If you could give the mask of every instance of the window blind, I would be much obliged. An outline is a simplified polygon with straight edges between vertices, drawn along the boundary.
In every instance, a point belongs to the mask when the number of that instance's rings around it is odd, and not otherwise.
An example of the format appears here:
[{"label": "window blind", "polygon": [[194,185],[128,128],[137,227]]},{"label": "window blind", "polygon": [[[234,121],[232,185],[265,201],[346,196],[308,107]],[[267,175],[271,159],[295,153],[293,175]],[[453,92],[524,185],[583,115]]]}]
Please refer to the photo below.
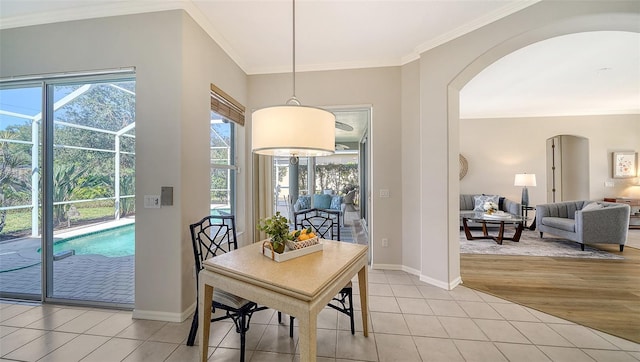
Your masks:
[{"label": "window blind", "polygon": [[244,126],[245,120],[244,111],[245,113],[245,107],[223,91],[211,83],[211,110],[231,121],[232,121],[241,126]]}]

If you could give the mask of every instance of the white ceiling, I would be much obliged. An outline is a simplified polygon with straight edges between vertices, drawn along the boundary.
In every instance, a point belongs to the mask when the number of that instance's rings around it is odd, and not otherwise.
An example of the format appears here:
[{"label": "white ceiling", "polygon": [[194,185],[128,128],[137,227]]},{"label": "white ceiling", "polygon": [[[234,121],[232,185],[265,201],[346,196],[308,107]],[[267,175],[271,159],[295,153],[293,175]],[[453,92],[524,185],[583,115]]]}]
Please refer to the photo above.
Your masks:
[{"label": "white ceiling", "polygon": [[640,33],[603,31],[571,34],[542,41],[520,49],[498,60],[482,71],[463,88],[460,95],[460,118],[487,118],[614,114],[640,114]]},{"label": "white ceiling", "polygon": [[[640,113],[640,39],[637,33],[603,32],[570,35],[531,45],[501,59],[486,69],[468,84],[461,93],[461,117],[468,118],[588,114]],[[416,59],[420,53],[531,5],[538,0],[466,0],[377,0],[296,0],[296,71],[360,68],[379,66],[398,66]],[[185,9],[248,75],[292,71],[292,1],[269,0],[62,0],[0,0],[0,29],[70,20],[173,9]]]}]

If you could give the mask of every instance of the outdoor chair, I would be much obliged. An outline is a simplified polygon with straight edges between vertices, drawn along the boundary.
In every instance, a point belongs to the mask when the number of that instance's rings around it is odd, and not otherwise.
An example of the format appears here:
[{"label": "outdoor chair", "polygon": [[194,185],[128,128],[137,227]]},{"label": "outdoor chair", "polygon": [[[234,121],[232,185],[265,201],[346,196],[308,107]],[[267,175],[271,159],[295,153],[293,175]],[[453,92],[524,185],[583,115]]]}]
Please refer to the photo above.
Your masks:
[{"label": "outdoor chair", "polygon": [[[230,215],[205,217],[198,222],[190,225],[195,262],[196,274],[196,291],[198,294],[198,274],[203,268],[203,262],[207,259],[237,249],[237,242],[234,216]],[[232,319],[241,338],[241,362],[245,359],[245,339],[253,312],[266,309],[267,307],[259,307],[256,303],[226,292],[215,287],[211,310],[213,314],[218,309],[225,311],[225,315],[211,319],[212,322],[228,319]],[[187,342],[188,347],[194,345],[198,327],[198,308],[196,308]]]},{"label": "outdoor chair", "polygon": [[[310,209],[295,214],[295,225],[297,229],[305,229],[311,227],[320,238],[327,239],[339,240],[340,232],[340,227],[339,216],[333,212],[327,212],[326,210]],[[348,283],[328,305],[330,307],[350,317],[351,334],[355,334],[355,329],[352,290],[352,283],[350,280]],[[290,315],[289,335],[293,338],[294,321],[294,317]],[[278,312],[278,322],[281,323],[281,312]],[[337,233],[333,231],[337,229]]]}]

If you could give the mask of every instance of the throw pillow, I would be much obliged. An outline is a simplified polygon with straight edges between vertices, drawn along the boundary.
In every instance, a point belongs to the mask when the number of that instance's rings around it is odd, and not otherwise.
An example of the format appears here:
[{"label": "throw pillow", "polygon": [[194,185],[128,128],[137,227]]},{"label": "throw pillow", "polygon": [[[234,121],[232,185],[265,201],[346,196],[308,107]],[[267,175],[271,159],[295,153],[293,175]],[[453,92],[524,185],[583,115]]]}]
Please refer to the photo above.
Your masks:
[{"label": "throw pillow", "polygon": [[603,208],[603,205],[596,202],[591,202],[583,207],[582,210],[583,211],[594,210]]},{"label": "throw pillow", "polygon": [[497,205],[499,205],[499,196],[497,195],[476,195],[478,196],[474,196],[474,209],[472,210],[477,211],[484,212],[484,203],[489,201],[493,202]]},{"label": "throw pillow", "polygon": [[341,206],[343,197],[341,196],[333,196],[331,200],[330,209],[339,210],[341,209]]},{"label": "throw pillow", "polygon": [[332,196],[331,195],[319,194],[314,194],[314,208],[321,209],[329,209],[331,205]]},{"label": "throw pillow", "polygon": [[299,210],[303,210],[310,209],[310,197],[308,196],[301,196],[297,199],[296,203],[298,211]]}]

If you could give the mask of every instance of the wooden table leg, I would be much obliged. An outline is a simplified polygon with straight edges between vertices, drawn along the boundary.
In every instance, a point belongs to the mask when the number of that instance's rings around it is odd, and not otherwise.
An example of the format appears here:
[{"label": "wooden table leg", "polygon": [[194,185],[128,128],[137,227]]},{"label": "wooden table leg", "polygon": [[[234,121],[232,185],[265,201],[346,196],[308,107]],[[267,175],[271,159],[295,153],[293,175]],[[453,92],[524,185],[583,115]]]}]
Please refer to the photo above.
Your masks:
[{"label": "wooden table leg", "polygon": [[299,335],[300,357],[301,362],[315,362],[317,353],[317,314],[309,310],[304,316],[297,316],[299,325]]},{"label": "wooden table leg", "polygon": [[504,236],[504,222],[500,222],[499,230],[497,238],[494,240],[500,245],[502,245],[502,243]]},{"label": "wooden table leg", "polygon": [[198,323],[200,327],[199,340],[198,338],[199,343],[200,359],[201,362],[206,362],[208,358],[208,346],[211,321],[211,312],[213,291],[213,287],[209,285],[206,285],[202,279],[200,279],[198,303]]},{"label": "wooden table leg", "polygon": [[361,309],[363,328],[363,333],[366,338],[368,335],[368,276],[368,272],[366,264],[358,273],[358,278],[360,295]]},{"label": "wooden table leg", "polygon": [[485,238],[489,236],[488,233],[487,227],[485,222],[483,220],[482,224],[482,228],[483,234]]},{"label": "wooden table leg", "polygon": [[523,229],[524,228],[523,223],[518,223],[516,227],[516,230],[514,235],[512,239],[515,242],[519,242]]},{"label": "wooden table leg", "polygon": [[473,240],[468,224],[467,218],[463,217],[462,219],[463,223],[463,227],[465,234],[467,240]]}]

